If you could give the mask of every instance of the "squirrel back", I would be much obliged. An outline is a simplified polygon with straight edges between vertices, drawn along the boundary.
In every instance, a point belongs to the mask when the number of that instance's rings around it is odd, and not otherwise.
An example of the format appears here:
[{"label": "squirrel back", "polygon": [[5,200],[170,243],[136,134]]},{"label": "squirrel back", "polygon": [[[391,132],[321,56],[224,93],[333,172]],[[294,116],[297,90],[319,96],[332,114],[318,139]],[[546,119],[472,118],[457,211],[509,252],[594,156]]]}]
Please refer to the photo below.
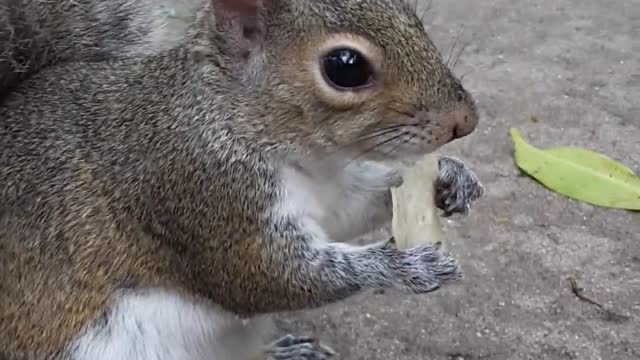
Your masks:
[{"label": "squirrel back", "polygon": [[166,21],[160,13],[161,9],[158,3],[152,0],[62,0],[58,1],[26,0],[4,0],[0,6],[0,100],[21,81],[45,67],[69,61],[95,61],[113,58],[121,58],[146,55],[168,46]]}]

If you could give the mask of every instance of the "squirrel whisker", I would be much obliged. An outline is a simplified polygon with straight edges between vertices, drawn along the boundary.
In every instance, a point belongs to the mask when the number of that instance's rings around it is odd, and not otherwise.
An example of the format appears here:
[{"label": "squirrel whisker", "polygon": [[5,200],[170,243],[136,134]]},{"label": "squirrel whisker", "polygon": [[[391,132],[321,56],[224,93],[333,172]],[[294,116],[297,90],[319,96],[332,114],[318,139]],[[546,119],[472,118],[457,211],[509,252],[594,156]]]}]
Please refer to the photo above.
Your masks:
[{"label": "squirrel whisker", "polygon": [[453,62],[450,67],[452,70],[455,69],[460,58],[468,46],[469,46],[471,42],[470,40],[466,42],[465,42],[463,46],[460,47],[454,58]]},{"label": "squirrel whisker", "polygon": [[[387,109],[402,115],[403,115],[414,118],[413,117],[415,116],[411,112],[397,109],[393,107],[389,107],[388,105]],[[402,105],[401,103],[400,105]]]},{"label": "squirrel whisker", "polygon": [[397,148],[403,144],[411,142],[417,135],[415,134],[411,134],[409,138],[407,140],[403,141],[399,141],[394,147],[384,153],[387,155],[391,155]]},{"label": "squirrel whisker", "polygon": [[422,11],[421,15],[419,16],[420,20],[424,23],[426,18],[426,16],[429,12],[433,3],[433,0],[430,0]]},{"label": "squirrel whisker", "polygon": [[462,32],[458,32],[455,37],[453,43],[451,47],[445,63],[447,66],[447,67],[451,68],[451,63],[452,57],[460,39]]},{"label": "squirrel whisker", "polygon": [[406,132],[402,132],[399,134],[395,135],[390,138],[381,141],[368,148],[361,152],[350,161],[354,161],[378,149],[382,146],[387,144],[400,138],[408,134]]}]

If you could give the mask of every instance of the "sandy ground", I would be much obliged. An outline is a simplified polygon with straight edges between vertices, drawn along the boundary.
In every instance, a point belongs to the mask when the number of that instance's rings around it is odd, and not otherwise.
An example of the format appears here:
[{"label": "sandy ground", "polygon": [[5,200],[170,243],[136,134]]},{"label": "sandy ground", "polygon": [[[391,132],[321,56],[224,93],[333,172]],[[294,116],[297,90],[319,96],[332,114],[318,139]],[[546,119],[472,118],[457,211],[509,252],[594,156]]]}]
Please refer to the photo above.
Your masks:
[{"label": "sandy ground", "polygon": [[[640,359],[640,213],[597,208],[560,197],[520,174],[513,162],[513,147],[507,129],[515,126],[535,146],[576,145],[602,152],[640,172],[640,37],[640,1],[552,0],[523,1],[505,0],[434,0],[426,20],[433,38],[446,56],[459,33],[458,47],[468,43],[455,71],[464,77],[464,85],[476,95],[483,121],[474,135],[446,147],[443,152],[460,156],[477,170],[487,189],[487,197],[478,203],[470,217],[447,222],[450,248],[465,267],[466,280],[431,295],[409,297],[396,294],[367,294],[323,309],[284,316],[278,324],[282,331],[316,335],[337,349],[342,360],[408,359],[552,359],[607,360]],[[569,278],[574,278],[585,296],[606,307],[607,312],[573,295]]]}]

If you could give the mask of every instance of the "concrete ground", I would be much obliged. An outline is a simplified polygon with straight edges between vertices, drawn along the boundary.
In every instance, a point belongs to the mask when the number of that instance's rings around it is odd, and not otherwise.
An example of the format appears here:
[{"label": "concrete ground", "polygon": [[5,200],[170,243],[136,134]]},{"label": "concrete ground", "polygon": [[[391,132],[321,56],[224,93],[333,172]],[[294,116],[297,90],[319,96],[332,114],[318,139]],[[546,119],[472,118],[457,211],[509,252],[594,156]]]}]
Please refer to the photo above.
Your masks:
[{"label": "concrete ground", "polygon": [[[446,56],[459,33],[458,47],[468,43],[455,71],[464,75],[464,85],[475,94],[483,118],[476,133],[443,149],[447,153],[459,156],[476,169],[487,189],[487,197],[476,204],[471,216],[447,223],[451,251],[459,258],[467,274],[464,281],[427,296],[407,296],[390,293],[379,295],[368,294],[323,309],[286,316],[278,322],[280,330],[313,335],[334,346],[343,360],[476,359],[600,359],[607,360],[640,359],[640,213],[598,208],[563,198],[519,173],[513,162],[513,147],[507,129],[517,126],[529,142],[537,146],[574,145],[596,150],[622,162],[640,174],[640,0],[548,0],[526,1],[502,0],[434,0],[426,19],[432,36]],[[606,310],[578,298],[571,290],[571,277],[586,297],[602,305]]]}]

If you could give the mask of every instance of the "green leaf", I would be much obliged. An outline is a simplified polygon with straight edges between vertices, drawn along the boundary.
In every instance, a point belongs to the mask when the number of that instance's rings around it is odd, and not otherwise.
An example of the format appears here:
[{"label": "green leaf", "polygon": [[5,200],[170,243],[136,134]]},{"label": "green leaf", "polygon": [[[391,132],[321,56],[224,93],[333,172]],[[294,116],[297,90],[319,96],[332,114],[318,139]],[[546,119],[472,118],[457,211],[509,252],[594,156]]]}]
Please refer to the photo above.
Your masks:
[{"label": "green leaf", "polygon": [[640,210],[640,178],[634,174],[632,170],[622,164],[602,155],[589,150],[571,147],[558,147],[544,150],[536,148],[528,144],[516,129],[511,129],[510,133],[515,147],[515,159],[517,166],[529,175],[550,189],[567,197],[599,206],[632,210]]}]

